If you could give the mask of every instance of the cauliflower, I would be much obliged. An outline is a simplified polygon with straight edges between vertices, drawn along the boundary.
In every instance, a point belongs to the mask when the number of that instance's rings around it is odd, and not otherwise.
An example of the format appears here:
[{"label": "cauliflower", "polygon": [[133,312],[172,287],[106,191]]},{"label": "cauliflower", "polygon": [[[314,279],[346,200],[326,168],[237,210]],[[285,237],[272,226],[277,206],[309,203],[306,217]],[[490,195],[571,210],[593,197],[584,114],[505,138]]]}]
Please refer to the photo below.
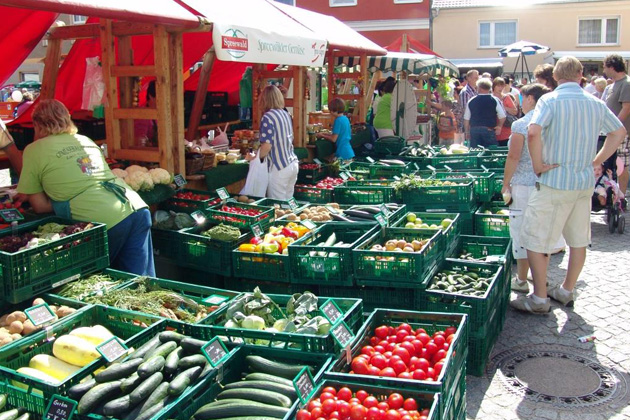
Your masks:
[{"label": "cauliflower", "polygon": [[139,171],[135,171],[128,174],[128,176],[124,180],[133,190],[138,191],[147,191],[153,189],[154,185],[153,181],[150,175],[146,172]]},{"label": "cauliflower", "polygon": [[119,168],[116,168],[112,170],[112,173],[117,177],[123,179],[127,177],[128,176],[128,172]]},{"label": "cauliflower", "polygon": [[149,174],[152,179],[154,184],[169,184],[173,181],[173,177],[167,170],[160,168],[157,168],[149,170]]},{"label": "cauliflower", "polygon": [[148,171],[149,170],[145,167],[144,167],[137,165],[131,165],[125,169],[128,174],[130,174],[133,172],[142,172],[147,173]]}]

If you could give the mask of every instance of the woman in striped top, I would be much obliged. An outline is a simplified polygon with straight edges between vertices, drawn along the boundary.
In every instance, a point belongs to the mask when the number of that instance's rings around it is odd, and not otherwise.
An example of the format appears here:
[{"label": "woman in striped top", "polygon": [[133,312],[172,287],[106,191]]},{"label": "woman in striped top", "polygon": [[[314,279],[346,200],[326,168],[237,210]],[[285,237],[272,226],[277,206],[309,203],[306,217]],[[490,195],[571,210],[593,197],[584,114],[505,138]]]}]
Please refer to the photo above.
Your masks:
[{"label": "woman in striped top", "polygon": [[268,156],[269,174],[269,180],[266,197],[285,200],[292,197],[299,169],[298,160],[293,148],[293,132],[291,115],[284,109],[285,105],[283,95],[277,87],[270,85],[263,90],[260,96],[260,104],[263,114],[260,125],[260,145],[259,156],[261,160]]}]

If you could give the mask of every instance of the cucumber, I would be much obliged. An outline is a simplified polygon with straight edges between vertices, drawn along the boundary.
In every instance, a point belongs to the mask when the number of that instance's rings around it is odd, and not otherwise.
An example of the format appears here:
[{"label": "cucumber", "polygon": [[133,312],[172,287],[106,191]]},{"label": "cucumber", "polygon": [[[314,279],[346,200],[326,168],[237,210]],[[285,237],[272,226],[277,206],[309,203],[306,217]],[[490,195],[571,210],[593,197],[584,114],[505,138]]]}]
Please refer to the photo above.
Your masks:
[{"label": "cucumber", "polygon": [[146,379],[132,391],[129,395],[131,404],[135,405],[140,403],[150,396],[150,395],[162,382],[163,378],[163,374],[161,372],[157,372]]},{"label": "cucumber", "polygon": [[217,396],[217,399],[240,398],[263,403],[287,408],[292,405],[291,399],[281,394],[276,392],[251,388],[240,388],[238,389],[231,389],[223,391]]},{"label": "cucumber", "polygon": [[293,385],[292,380],[287,379],[275,375],[264,373],[255,372],[248,374],[245,378],[246,381],[268,381],[277,383],[292,387]]},{"label": "cucumber", "polygon": [[173,341],[179,344],[180,343],[182,339],[186,338],[186,336],[173,331],[164,331],[159,334],[159,338],[160,342],[165,343],[169,341]]},{"label": "cucumber", "polygon": [[[271,361],[259,356],[250,355],[246,357],[246,361],[252,371],[266,373],[282,377],[288,379],[294,379],[304,367],[304,365],[292,365]],[[311,367],[308,369],[312,371]]]},{"label": "cucumber", "polygon": [[70,398],[76,401],[80,400],[90,389],[96,385],[95,379],[91,378],[86,381],[73,386],[68,389],[67,393]]},{"label": "cucumber", "polygon": [[138,376],[143,379],[147,378],[157,372],[161,371],[165,364],[165,358],[160,355],[156,355],[143,362],[137,369]]},{"label": "cucumber", "polygon": [[346,209],[348,210],[344,210],[344,215],[348,216],[365,219],[370,220],[374,220],[374,216],[370,213],[366,211],[358,210],[352,209],[354,210]]},{"label": "cucumber", "polygon": [[181,340],[180,345],[187,353],[192,354],[201,353],[201,348],[208,342],[206,341],[200,340],[189,337],[187,337]]},{"label": "cucumber", "polygon": [[16,419],[17,420],[30,420],[30,415],[29,413],[25,413],[23,414]]},{"label": "cucumber", "polygon": [[181,358],[178,365],[178,369],[185,370],[195,366],[203,366],[207,363],[207,359],[204,355],[196,354],[198,355],[193,355]]},{"label": "cucumber", "polygon": [[120,387],[123,394],[128,394],[134,390],[135,388],[143,382],[143,379],[139,377],[139,376],[136,372],[129,377],[121,381],[121,383]]},{"label": "cucumber", "polygon": [[208,375],[214,369],[210,363],[206,362],[206,363],[198,379],[201,379]]},{"label": "cucumber", "polygon": [[118,418],[121,415],[127,412],[133,408],[130,401],[130,395],[126,395],[119,398],[110,401],[105,404],[103,408],[103,414],[109,417],[114,417]]},{"label": "cucumber", "polygon": [[165,406],[171,402],[171,398],[167,398],[160,401],[139,415],[133,419],[136,420],[148,420],[154,418]]},{"label": "cucumber", "polygon": [[133,353],[129,357],[128,359],[142,358],[149,352],[156,348],[160,345],[159,336],[155,336],[150,340],[139,348]]},{"label": "cucumber", "polygon": [[136,358],[120,363],[114,364],[110,366],[101,372],[95,375],[95,381],[99,383],[103,383],[126,378],[133,374],[143,362],[142,359]]},{"label": "cucumber", "polygon": [[168,342],[163,344],[145,354],[143,358],[146,361],[155,356],[161,356],[165,358],[167,355],[177,348],[177,343],[173,341]]},{"label": "cucumber", "polygon": [[2,413],[0,413],[0,420],[16,420],[20,415],[23,411],[23,409],[19,408],[15,408]]},{"label": "cucumber", "polygon": [[6,407],[7,399],[7,395],[5,394],[0,394],[0,410],[4,409],[5,405]]},{"label": "cucumber", "polygon": [[223,388],[227,390],[232,389],[249,388],[266,390],[271,391],[277,392],[286,396],[289,398],[294,399],[297,397],[295,389],[292,385],[291,387],[285,385],[272,382],[262,381],[249,381],[240,381],[228,384]]},{"label": "cucumber", "polygon": [[286,408],[263,404],[251,403],[244,403],[240,404],[230,404],[216,405],[212,406],[208,405],[201,407],[194,415],[195,420],[201,420],[222,419],[228,417],[241,417],[256,412],[258,416],[264,416],[282,419],[290,411]]},{"label": "cucumber", "polygon": [[183,393],[186,388],[199,377],[203,369],[203,368],[199,366],[195,366],[186,370],[173,379],[169,385],[168,393],[173,396],[177,396]]},{"label": "cucumber", "polygon": [[121,381],[113,381],[108,383],[98,384],[91,388],[80,400],[77,407],[77,413],[83,415],[91,412],[104,401],[108,401],[114,398],[120,391],[120,387]]},{"label": "cucumber", "polygon": [[165,364],[163,372],[167,375],[172,375],[177,371],[178,365],[180,358],[184,355],[184,350],[182,347],[178,347],[170,353],[169,353],[165,360]]},{"label": "cucumber", "polygon": [[138,414],[142,413],[146,411],[159,402],[165,399],[168,395],[168,391],[169,383],[167,382],[162,382],[151,394],[141,406]]}]

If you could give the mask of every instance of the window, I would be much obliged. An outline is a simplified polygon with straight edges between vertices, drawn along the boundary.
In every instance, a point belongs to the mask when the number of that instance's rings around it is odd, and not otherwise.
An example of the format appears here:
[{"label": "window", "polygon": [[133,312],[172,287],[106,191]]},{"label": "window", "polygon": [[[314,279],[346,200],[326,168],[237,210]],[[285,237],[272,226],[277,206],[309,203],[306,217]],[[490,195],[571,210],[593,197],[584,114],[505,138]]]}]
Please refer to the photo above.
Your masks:
[{"label": "window", "polygon": [[578,45],[614,45],[619,43],[619,17],[604,18],[585,18],[579,20],[578,41]]},{"label": "window", "polygon": [[72,23],[75,24],[81,24],[86,22],[87,21],[87,17],[86,16],[78,15],[72,15]]},{"label": "window", "polygon": [[517,32],[517,20],[511,20],[509,21],[503,21],[481,22],[479,24],[479,46],[483,48],[502,47],[510,44],[516,42]]},{"label": "window", "polygon": [[330,7],[350,6],[354,6],[357,5],[357,0],[329,0],[329,3]]},{"label": "window", "polygon": [[22,82],[32,81],[36,82],[40,82],[40,77],[39,73],[31,73],[23,72],[19,75],[21,76],[20,78]]},{"label": "window", "polygon": [[295,6],[295,0],[275,0],[275,1],[292,6]]}]

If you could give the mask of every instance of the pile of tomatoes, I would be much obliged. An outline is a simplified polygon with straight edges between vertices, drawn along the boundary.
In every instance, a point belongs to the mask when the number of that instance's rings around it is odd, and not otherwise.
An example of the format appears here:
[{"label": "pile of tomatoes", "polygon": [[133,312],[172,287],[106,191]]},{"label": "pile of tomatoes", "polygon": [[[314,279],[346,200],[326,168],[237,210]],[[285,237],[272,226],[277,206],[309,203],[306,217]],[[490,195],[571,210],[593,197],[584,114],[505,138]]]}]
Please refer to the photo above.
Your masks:
[{"label": "pile of tomatoes", "polygon": [[262,210],[257,209],[253,208],[246,208],[234,206],[225,205],[219,210],[223,212],[236,214],[248,216],[257,216],[261,214]]},{"label": "pile of tomatoes", "polygon": [[299,410],[296,416],[296,420],[426,420],[429,413],[429,409],[420,410],[414,398],[404,398],[400,393],[391,393],[387,399],[380,401],[374,396],[363,390],[359,390],[355,394],[347,387],[343,387],[337,390],[333,387],[325,387],[319,397],[310,401],[303,409]]},{"label": "pile of tomatoes", "polygon": [[13,208],[17,209],[20,213],[24,213],[25,211],[25,209],[21,207],[22,203],[19,203],[8,202],[4,203],[0,203],[0,210],[5,209],[13,209]]},{"label": "pile of tomatoes", "polygon": [[297,192],[307,192],[313,189],[322,189],[333,190],[335,186],[343,184],[345,181],[341,178],[337,178],[327,177],[319,181],[318,181],[316,185],[299,184],[294,187]]},{"label": "pile of tomatoes", "polygon": [[299,169],[304,170],[314,170],[319,169],[321,165],[314,163],[309,163],[305,164],[300,164]]},{"label": "pile of tomatoes", "polygon": [[[204,201],[209,200],[212,198],[210,196],[201,194],[196,194],[190,191],[179,191],[174,197],[174,198],[179,199],[183,199],[197,201]],[[220,199],[218,199],[219,203]]]},{"label": "pile of tomatoes", "polygon": [[457,329],[451,326],[442,331],[435,331],[431,337],[424,328],[413,329],[409,324],[403,323],[395,327],[384,325],[377,327],[369,341],[369,345],[362,347],[359,354],[352,360],[350,374],[354,374],[431,381],[437,381],[446,361],[448,351],[455,337]]}]

